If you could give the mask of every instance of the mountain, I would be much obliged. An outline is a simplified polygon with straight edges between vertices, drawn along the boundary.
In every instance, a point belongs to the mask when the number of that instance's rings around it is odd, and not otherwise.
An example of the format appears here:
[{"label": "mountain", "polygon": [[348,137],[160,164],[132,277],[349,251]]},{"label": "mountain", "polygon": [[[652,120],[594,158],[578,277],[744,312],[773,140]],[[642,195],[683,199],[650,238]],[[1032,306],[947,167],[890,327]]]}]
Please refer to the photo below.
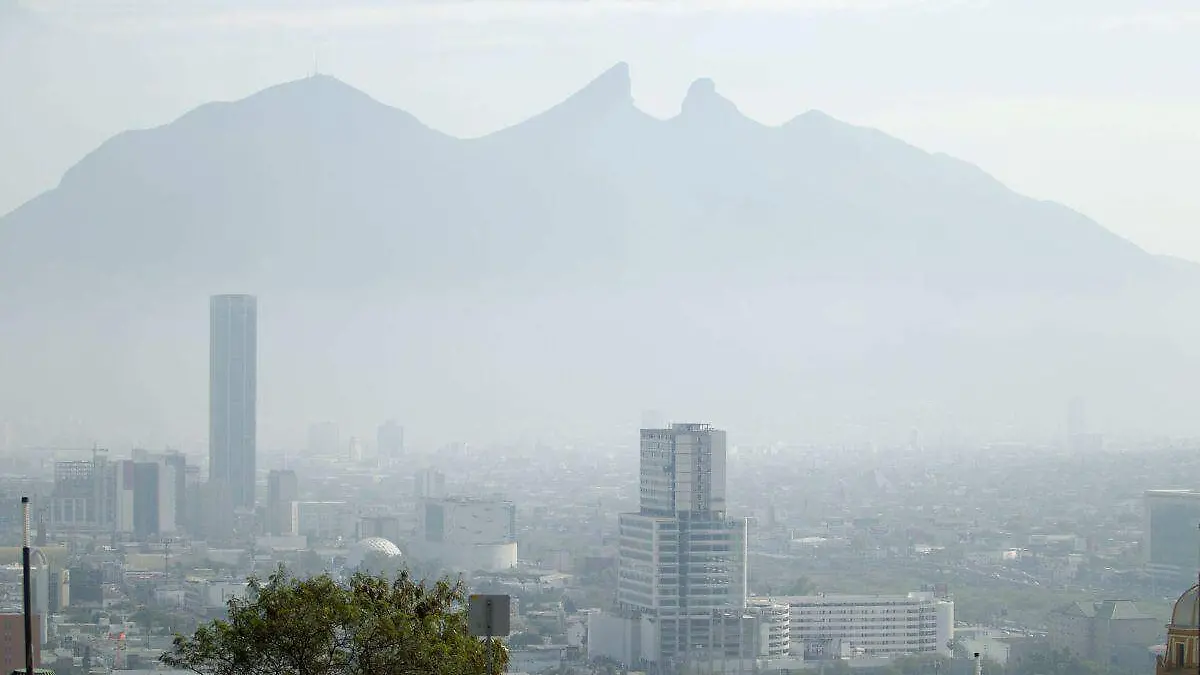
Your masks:
[{"label": "mountain", "polygon": [[1153,256],[1069,208],[1020,196],[972,165],[812,111],[774,128],[746,118],[708,79],[692,84],[676,117],[659,121],[634,106],[628,66],[619,63],[562,103],[518,125],[478,139],[455,139],[330,77],[318,76],[273,87],[241,101],[205,105],[164,126],[120,134],[77,163],[56,187],[0,220],[0,419],[21,422],[25,438],[87,443],[177,443],[204,448],[207,295],[247,291],[261,297],[263,445],[299,439],[309,421],[333,418],[365,434],[380,420],[398,416],[432,440],[541,433],[628,436],[642,407],[722,423],[744,439],[888,437],[965,428],[986,435],[1057,432],[1067,398],[1082,392],[1112,428],[1191,431],[1200,326],[1190,317],[1200,275],[1190,263]]}]

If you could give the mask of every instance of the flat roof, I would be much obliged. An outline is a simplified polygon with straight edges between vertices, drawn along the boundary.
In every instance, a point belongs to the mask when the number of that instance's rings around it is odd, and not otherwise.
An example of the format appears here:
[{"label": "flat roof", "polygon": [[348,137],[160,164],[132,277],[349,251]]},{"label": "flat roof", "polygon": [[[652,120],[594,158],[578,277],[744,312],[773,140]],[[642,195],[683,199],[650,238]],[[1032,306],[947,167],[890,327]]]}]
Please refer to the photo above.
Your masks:
[{"label": "flat roof", "polygon": [[1144,492],[1144,496],[1149,497],[1173,497],[1196,498],[1200,498],[1200,491],[1192,489],[1149,489]]}]

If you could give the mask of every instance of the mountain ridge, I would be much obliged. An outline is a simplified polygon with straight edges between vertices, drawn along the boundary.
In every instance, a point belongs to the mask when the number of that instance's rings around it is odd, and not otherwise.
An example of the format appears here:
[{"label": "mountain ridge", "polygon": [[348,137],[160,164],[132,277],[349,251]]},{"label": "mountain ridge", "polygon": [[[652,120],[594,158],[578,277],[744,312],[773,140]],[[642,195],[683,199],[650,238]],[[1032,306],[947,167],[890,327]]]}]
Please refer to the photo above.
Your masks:
[{"label": "mountain ridge", "polygon": [[[261,296],[264,359],[264,434],[279,439],[313,419],[344,419],[346,428],[361,428],[405,410],[429,424],[483,435],[513,425],[566,424],[581,430],[617,423],[625,406],[679,410],[765,433],[837,433],[830,421],[855,411],[906,437],[913,423],[911,400],[928,400],[934,425],[969,419],[983,429],[998,408],[1045,432],[1059,404],[1082,389],[1092,391],[1114,420],[1154,421],[1168,410],[1148,394],[1129,399],[1130,387],[1194,396],[1181,384],[1200,370],[1186,344],[1200,329],[1186,318],[1198,268],[1149,254],[1067,206],[1022,197],[973,164],[921,150],[889,135],[809,110],[776,127],[750,120],[707,79],[693,81],[677,116],[658,120],[635,107],[628,65],[619,63],[549,110],[485,137],[459,140],[332,77],[304,78],[231,102],[203,105],[166,125],[115,136],[70,170],[57,187],[0,219],[0,316],[19,328],[0,338],[0,419],[63,409],[92,410],[107,434],[133,434],[147,444],[203,432],[204,296],[236,289]],[[1107,374],[1104,363],[1130,363],[1136,374]],[[794,407],[803,403],[809,415],[797,423]]]}]

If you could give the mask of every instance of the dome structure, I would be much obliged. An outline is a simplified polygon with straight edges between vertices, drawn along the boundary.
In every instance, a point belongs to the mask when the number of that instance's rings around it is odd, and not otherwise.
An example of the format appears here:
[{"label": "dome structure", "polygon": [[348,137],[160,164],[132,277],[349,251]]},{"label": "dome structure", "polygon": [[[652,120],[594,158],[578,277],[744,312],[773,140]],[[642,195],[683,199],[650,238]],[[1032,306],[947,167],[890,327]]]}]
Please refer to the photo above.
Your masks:
[{"label": "dome structure", "polygon": [[1183,593],[1175,604],[1172,612],[1171,627],[1200,629],[1200,583],[1193,586]]},{"label": "dome structure", "polygon": [[346,565],[348,569],[356,569],[361,571],[374,573],[392,571],[398,565],[402,554],[398,546],[386,538],[378,537],[371,537],[359,541],[351,549],[347,556]]},{"label": "dome structure", "polygon": [[1173,607],[1171,621],[1167,628],[1167,642],[1163,655],[1156,657],[1156,675],[1169,675],[1195,673],[1200,666],[1200,584],[1192,586],[1182,594]]}]

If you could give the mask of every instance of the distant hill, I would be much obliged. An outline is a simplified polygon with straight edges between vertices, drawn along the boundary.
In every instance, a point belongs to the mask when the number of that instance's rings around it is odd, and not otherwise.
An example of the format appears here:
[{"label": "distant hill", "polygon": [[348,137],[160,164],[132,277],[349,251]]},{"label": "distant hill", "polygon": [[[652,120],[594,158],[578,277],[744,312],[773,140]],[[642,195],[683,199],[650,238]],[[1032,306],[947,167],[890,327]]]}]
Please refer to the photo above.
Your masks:
[{"label": "distant hill", "polygon": [[1199,330],[1191,316],[1200,276],[1191,263],[1152,256],[1070,208],[1017,195],[976,167],[811,110],[776,128],[749,120],[706,79],[693,83],[676,118],[656,120],[634,107],[628,68],[620,63],[559,105],[523,123],[477,140],[451,138],[333,78],[318,76],[273,87],[241,101],[203,105],[167,126],[118,134],[66,173],[58,187],[0,219],[0,418],[24,422],[27,438],[204,445],[207,294],[232,291],[258,294],[262,308],[262,405],[264,445],[300,438],[309,421],[335,419],[363,434],[384,418],[399,417],[428,438],[483,438],[537,431],[583,436],[631,434],[643,407],[715,421],[745,439],[861,436],[904,439],[912,426],[986,434],[1055,434],[1070,396],[1083,393],[1111,428],[1192,431]]}]

